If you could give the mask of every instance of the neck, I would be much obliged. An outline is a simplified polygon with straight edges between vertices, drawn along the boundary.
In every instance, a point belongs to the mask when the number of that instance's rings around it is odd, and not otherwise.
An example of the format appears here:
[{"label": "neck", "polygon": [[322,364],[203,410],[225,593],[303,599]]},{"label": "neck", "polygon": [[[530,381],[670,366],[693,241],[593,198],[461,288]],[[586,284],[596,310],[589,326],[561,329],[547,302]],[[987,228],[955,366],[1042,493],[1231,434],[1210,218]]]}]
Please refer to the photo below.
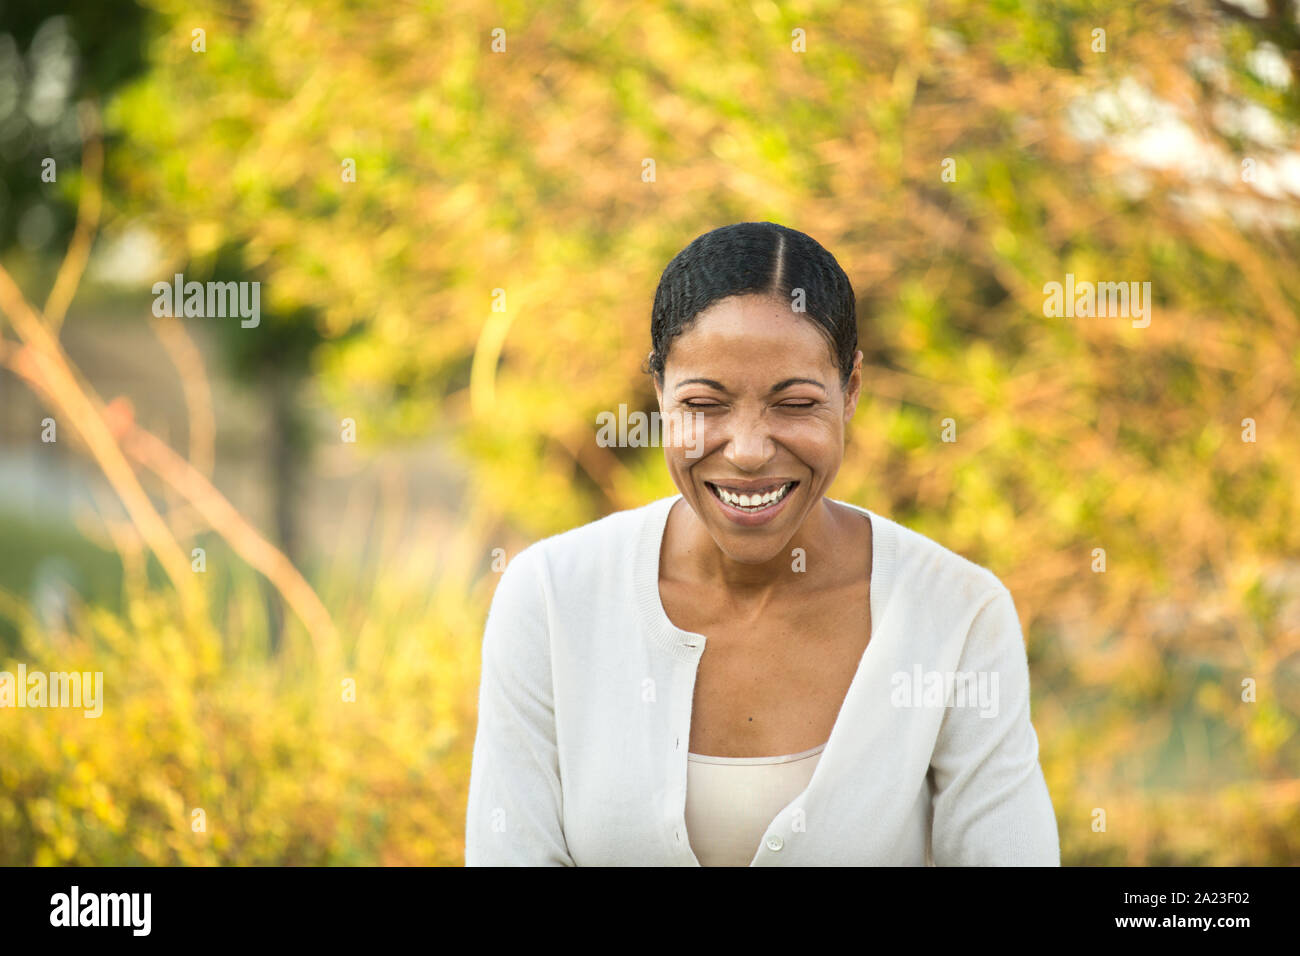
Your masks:
[{"label": "neck", "polygon": [[819,558],[823,560],[834,551],[832,544],[838,525],[826,497],[821,497],[787,544],[770,559],[756,563],[741,562],[730,557],[717,545],[708,529],[691,508],[683,500],[680,541],[674,561],[694,580],[708,582],[739,596],[764,603],[775,592],[799,588],[808,573],[793,573],[794,549],[802,549],[805,562]]}]

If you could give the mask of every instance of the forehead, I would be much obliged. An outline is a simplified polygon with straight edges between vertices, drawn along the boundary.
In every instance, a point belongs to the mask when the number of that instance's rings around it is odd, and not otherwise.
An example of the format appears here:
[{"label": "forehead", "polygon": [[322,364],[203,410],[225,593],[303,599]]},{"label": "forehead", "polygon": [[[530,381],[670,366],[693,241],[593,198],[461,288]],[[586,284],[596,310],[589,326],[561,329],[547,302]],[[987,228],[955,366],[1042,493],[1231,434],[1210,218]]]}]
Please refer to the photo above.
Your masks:
[{"label": "forehead", "polygon": [[[786,300],[748,295],[719,300],[698,315],[693,323],[670,343],[665,369],[671,378],[703,374],[703,369],[728,373],[731,378],[809,375],[815,371],[821,377],[830,377],[836,365],[825,334],[806,313],[795,313]],[[707,377],[719,378],[718,373]]]}]

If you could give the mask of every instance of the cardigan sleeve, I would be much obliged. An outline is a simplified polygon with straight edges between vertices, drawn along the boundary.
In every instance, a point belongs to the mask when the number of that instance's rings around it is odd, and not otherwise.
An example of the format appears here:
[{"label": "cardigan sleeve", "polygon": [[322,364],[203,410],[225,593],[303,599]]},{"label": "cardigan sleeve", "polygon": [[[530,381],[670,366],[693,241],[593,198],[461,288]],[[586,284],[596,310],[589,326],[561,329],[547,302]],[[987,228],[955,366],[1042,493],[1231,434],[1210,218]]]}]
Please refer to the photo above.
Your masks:
[{"label": "cardigan sleeve", "polygon": [[535,547],[526,549],[507,565],[492,600],[483,637],[477,730],[473,748],[466,821],[465,866],[522,866],[575,865],[568,852],[562,826],[562,797],[557,752],[547,605],[542,585],[540,556]]},{"label": "cardigan sleeve", "polygon": [[1022,631],[1010,592],[1000,582],[996,591],[975,616],[962,651],[959,671],[990,682],[997,677],[997,694],[989,696],[995,707],[951,706],[946,711],[930,764],[933,791],[932,856],[936,866],[1060,866],[1059,839],[1054,811],[1038,759],[1038,740],[1030,719],[1029,675]]}]

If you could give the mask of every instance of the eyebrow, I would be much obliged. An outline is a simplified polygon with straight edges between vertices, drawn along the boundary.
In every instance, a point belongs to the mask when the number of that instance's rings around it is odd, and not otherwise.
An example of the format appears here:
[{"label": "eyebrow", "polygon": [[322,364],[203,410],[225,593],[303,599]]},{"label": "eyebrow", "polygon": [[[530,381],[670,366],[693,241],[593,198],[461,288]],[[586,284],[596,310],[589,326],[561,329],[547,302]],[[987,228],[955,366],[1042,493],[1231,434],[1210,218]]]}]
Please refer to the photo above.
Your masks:
[{"label": "eyebrow", "polygon": [[[797,384],[806,384],[815,386],[825,392],[826,388],[822,383],[812,379],[795,377],[780,381],[770,389],[769,394],[778,392]],[[725,386],[715,380],[703,378],[689,378],[676,383],[675,390],[690,384],[701,384],[719,391],[727,392]]]}]

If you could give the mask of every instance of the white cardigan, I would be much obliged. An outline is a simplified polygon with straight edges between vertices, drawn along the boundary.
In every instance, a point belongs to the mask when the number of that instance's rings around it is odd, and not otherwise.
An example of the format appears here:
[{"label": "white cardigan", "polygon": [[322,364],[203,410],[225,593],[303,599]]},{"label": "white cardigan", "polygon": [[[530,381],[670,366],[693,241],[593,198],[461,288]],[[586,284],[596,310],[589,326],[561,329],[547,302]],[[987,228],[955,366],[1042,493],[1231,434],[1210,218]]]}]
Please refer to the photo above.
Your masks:
[{"label": "white cardigan", "polygon": [[[677,494],[537,542],[510,561],[494,594],[483,638],[479,711],[468,796],[465,865],[699,866],[687,838],[685,815],[688,746],[695,675],[707,638],[673,626],[658,595],[658,563],[664,527]],[[852,504],[873,526],[871,602],[872,634],[810,783],[767,825],[751,866],[886,865],[1060,865],[1055,814],[1038,760],[1038,741],[1030,720],[1029,677],[1021,628],[1011,595],[995,575],[916,532]],[[972,684],[959,683],[944,699],[941,683],[956,671],[973,676]],[[990,694],[981,700],[968,691],[978,683]]]}]

